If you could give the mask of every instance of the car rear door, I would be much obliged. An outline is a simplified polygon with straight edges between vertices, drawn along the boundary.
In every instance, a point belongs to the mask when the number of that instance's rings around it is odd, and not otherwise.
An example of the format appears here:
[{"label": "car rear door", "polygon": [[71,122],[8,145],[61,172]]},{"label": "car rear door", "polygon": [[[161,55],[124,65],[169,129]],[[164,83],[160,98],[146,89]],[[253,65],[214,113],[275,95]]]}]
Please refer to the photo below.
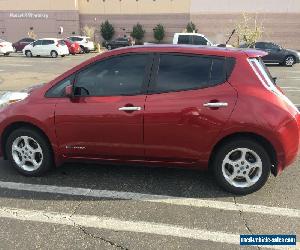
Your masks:
[{"label": "car rear door", "polygon": [[[66,97],[58,98],[55,117],[56,131],[61,151],[66,157],[72,157],[110,159],[144,159],[143,126],[144,110],[146,95],[146,86],[148,86],[150,70],[152,62],[152,56],[148,54],[129,54],[121,56],[115,56],[95,63],[86,67],[75,75],[74,91],[75,97],[70,99]],[[64,86],[58,86],[60,92]]]},{"label": "car rear door", "polygon": [[209,57],[196,55],[162,54],[157,57],[146,103],[144,122],[145,155],[147,160],[155,161],[174,162],[185,162],[190,163],[203,162],[207,161],[213,145],[212,144],[228,120],[234,108],[238,94],[226,80],[227,76],[227,65],[232,65],[232,59],[226,59],[222,57]]}]

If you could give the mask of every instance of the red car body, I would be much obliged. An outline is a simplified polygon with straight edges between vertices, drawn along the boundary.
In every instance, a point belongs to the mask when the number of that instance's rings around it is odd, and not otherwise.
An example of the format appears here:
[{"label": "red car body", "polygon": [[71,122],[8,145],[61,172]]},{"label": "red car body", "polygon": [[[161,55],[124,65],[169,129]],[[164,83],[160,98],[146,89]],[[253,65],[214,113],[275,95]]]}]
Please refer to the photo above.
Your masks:
[{"label": "red car body", "polygon": [[78,54],[81,52],[81,49],[78,43],[73,42],[67,39],[62,40],[65,42],[69,50],[69,53],[73,55]]},{"label": "red car body", "polygon": [[[271,91],[262,82],[261,76],[254,70],[255,66],[251,65],[251,59],[256,60],[266,53],[254,50],[240,50],[225,48],[216,48],[185,46],[138,46],[113,50],[92,58],[70,70],[43,86],[33,90],[28,97],[1,110],[0,115],[0,131],[2,142],[2,151],[5,155],[5,142],[9,133],[14,129],[25,124],[37,128],[46,136],[51,144],[57,166],[66,161],[83,160],[89,160],[140,163],[151,165],[175,166],[207,169],[215,151],[219,144],[228,139],[239,135],[243,135],[255,138],[264,145],[272,160],[272,172],[276,175],[295,160],[299,147],[299,113],[297,109],[281,92]],[[85,67],[96,62],[112,57],[116,57],[134,53],[147,53],[155,55],[161,53],[175,53],[232,58],[236,61],[231,74],[227,81],[214,87],[184,91],[155,94],[150,94],[146,91],[141,95],[127,96],[84,97],[72,98],[67,97],[51,98],[44,97],[47,91],[64,79]],[[203,103],[224,101],[229,105],[225,108],[204,107]],[[120,111],[119,107],[127,107],[135,105],[143,108],[138,112],[128,112]]]}]

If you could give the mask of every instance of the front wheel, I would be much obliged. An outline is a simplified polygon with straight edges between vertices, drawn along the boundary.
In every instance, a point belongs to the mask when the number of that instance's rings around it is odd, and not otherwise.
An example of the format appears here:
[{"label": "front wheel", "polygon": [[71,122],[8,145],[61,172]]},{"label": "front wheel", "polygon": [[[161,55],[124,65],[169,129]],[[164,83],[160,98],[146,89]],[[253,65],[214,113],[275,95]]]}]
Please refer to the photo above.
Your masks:
[{"label": "front wheel", "polygon": [[32,57],[33,56],[31,50],[30,52],[29,50],[25,52],[26,57]]},{"label": "front wheel", "polygon": [[35,130],[28,128],[21,128],[12,132],[9,136],[6,143],[6,150],[8,159],[12,164],[15,169],[24,175],[29,176],[39,176],[45,173],[52,167],[53,163],[52,151],[47,139],[39,132]]},{"label": "front wheel", "polygon": [[238,195],[243,195],[255,192],[264,186],[270,174],[271,164],[270,157],[262,146],[253,140],[245,138],[246,139],[239,139],[233,140],[225,144],[217,152],[213,160],[213,168],[215,177],[219,185],[225,190]]},{"label": "front wheel", "polygon": [[290,56],[292,55],[288,56],[285,58],[285,59],[283,64],[288,67],[292,67],[295,63],[295,59],[294,56]]}]

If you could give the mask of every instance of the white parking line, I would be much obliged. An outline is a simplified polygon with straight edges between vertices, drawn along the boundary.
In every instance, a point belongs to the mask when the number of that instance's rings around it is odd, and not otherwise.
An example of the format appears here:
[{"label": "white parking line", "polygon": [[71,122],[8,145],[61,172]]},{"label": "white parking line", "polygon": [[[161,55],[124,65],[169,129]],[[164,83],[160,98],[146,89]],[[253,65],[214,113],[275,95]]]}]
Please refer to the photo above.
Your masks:
[{"label": "white parking line", "polygon": [[25,64],[19,64],[5,63],[5,66],[22,67],[30,67],[33,65]]},{"label": "white parking line", "polygon": [[[114,218],[83,215],[74,215],[66,213],[49,212],[43,211],[19,209],[3,207],[0,210],[0,218],[5,218],[26,221],[57,224],[80,227],[85,227],[118,231],[140,233],[154,234],[155,235],[176,237],[215,242],[239,245],[240,244],[239,235],[235,234],[218,231],[213,231],[198,229],[194,229],[188,228],[167,224],[147,222],[145,221],[127,221]],[[267,247],[271,249],[276,247]]]},{"label": "white parking line", "polygon": [[158,203],[182,206],[188,206],[202,208],[209,208],[221,210],[234,211],[238,211],[276,216],[282,216],[292,218],[300,218],[300,210],[296,209],[266,206],[260,205],[242,204],[231,202],[226,202],[213,200],[209,200],[197,198],[188,198],[158,195],[145,194],[141,193],[126,192],[102,190],[68,187],[62,187],[50,185],[43,185],[8,182],[4,182],[0,181],[0,188],[4,188],[12,190],[27,191],[43,193],[60,194],[66,195],[81,196],[100,198],[104,198],[119,199]]}]

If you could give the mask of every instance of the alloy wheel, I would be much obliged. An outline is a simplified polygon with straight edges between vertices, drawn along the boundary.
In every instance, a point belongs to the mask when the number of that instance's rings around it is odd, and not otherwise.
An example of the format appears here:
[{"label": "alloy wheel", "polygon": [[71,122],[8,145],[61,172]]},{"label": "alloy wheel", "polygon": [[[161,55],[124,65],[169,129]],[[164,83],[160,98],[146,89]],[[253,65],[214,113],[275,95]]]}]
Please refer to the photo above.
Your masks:
[{"label": "alloy wheel", "polygon": [[288,56],[285,60],[286,67],[287,66],[293,66],[293,65],[295,61],[294,57],[292,56]]},{"label": "alloy wheel", "polygon": [[20,168],[26,171],[34,171],[36,170],[42,165],[43,161],[43,152],[41,147],[38,142],[34,139],[28,136],[19,136],[13,141],[12,146],[12,155],[13,159],[18,166]]},{"label": "alloy wheel", "polygon": [[253,186],[259,180],[262,175],[262,171],[263,167],[262,160],[256,152],[247,148],[236,148],[228,153],[225,157],[222,163],[222,173],[226,181],[231,185],[238,188],[247,188]]}]

